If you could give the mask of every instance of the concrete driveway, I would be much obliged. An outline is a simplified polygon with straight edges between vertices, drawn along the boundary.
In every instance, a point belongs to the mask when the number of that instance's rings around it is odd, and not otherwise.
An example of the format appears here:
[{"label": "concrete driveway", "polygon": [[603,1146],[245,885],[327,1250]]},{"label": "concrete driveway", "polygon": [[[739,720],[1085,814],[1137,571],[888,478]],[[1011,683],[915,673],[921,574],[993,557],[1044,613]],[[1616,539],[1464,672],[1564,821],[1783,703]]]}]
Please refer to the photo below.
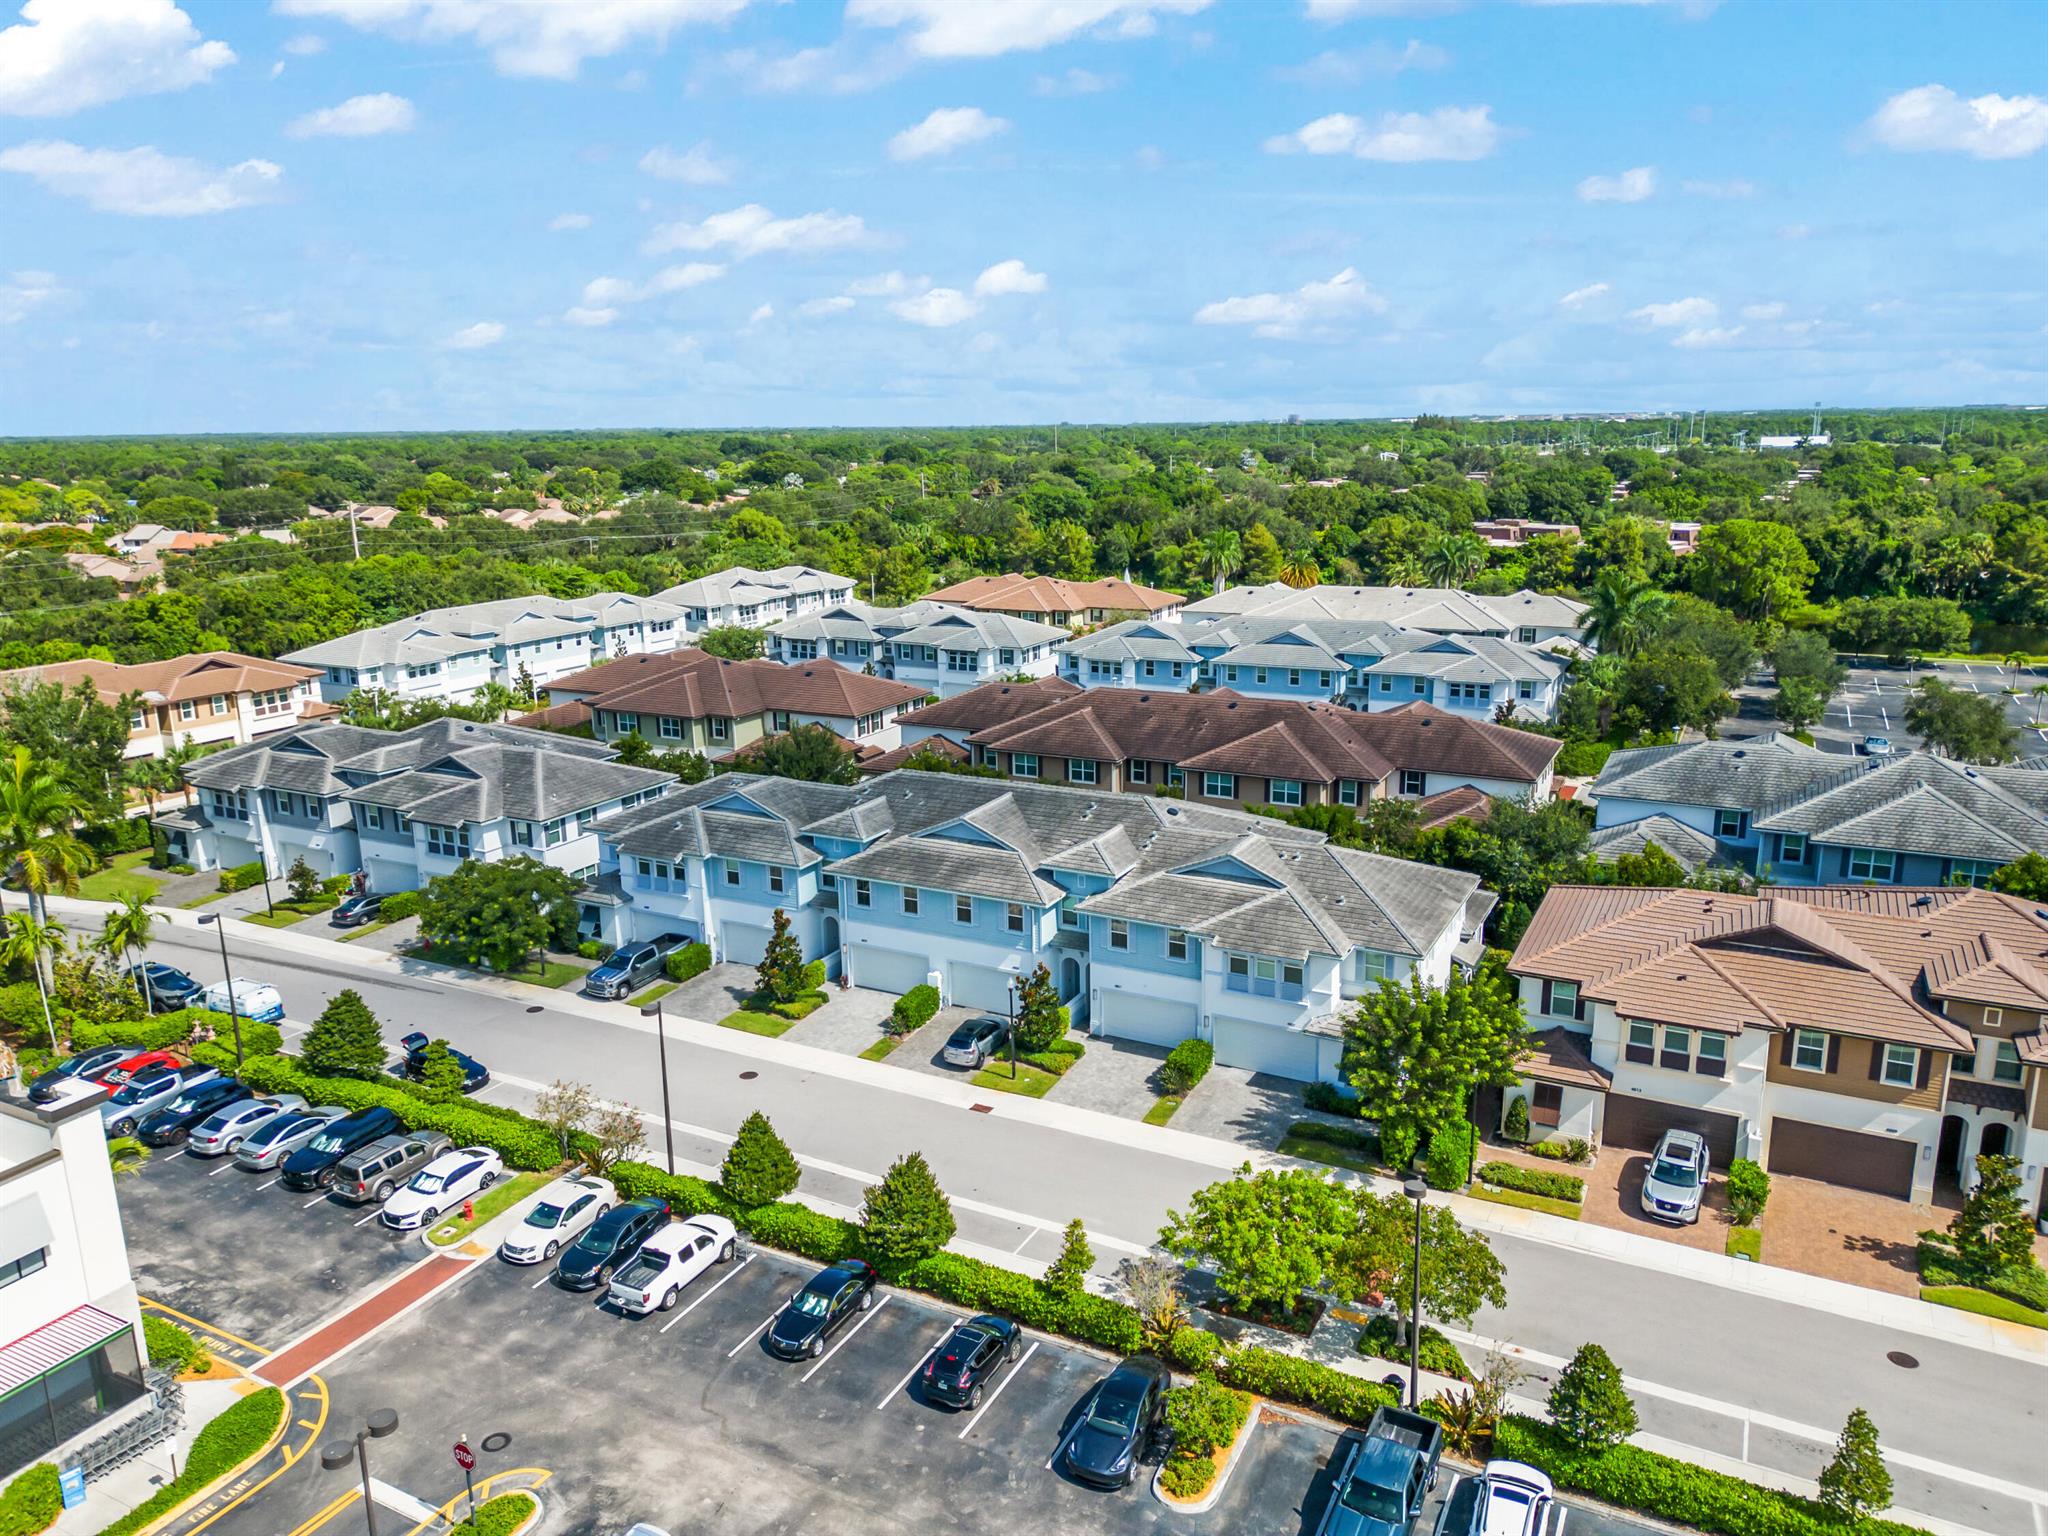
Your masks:
[{"label": "concrete driveway", "polygon": [[1300,1082],[1216,1064],[1188,1096],[1170,1121],[1173,1129],[1239,1143],[1248,1148],[1271,1150],[1276,1147],[1290,1124],[1299,1119],[1312,1118],[1303,1105]]},{"label": "concrete driveway", "polygon": [[755,966],[720,963],[681,985],[664,999],[664,1005],[670,1012],[713,1023],[743,1007],[756,990],[759,977]]},{"label": "concrete driveway", "polygon": [[1049,1096],[1062,1103],[1127,1118],[1141,1118],[1155,1103],[1159,1095],[1157,1072],[1167,1053],[1162,1047],[1105,1038],[1086,1039],[1084,1056],[1064,1074]]},{"label": "concrete driveway", "polygon": [[885,1024],[897,999],[894,994],[866,988],[841,989],[835,984],[827,984],[828,1003],[792,1027],[783,1037],[807,1045],[854,1055],[870,1047],[885,1033]]}]

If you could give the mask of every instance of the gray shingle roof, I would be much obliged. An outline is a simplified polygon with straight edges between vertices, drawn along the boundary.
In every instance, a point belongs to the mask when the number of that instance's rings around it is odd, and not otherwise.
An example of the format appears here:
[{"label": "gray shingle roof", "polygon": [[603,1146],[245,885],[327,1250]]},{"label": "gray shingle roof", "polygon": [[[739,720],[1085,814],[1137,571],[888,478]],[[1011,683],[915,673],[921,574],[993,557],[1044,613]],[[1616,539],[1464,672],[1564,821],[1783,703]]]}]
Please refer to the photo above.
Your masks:
[{"label": "gray shingle roof", "polygon": [[1623,856],[1641,854],[1648,843],[1653,842],[1690,873],[1712,861],[1717,853],[1718,845],[1712,836],[1689,826],[1673,817],[1659,813],[1594,831],[1589,840],[1589,851],[1598,859],[1611,862]]},{"label": "gray shingle roof", "polygon": [[602,592],[574,600],[537,594],[432,610],[306,647],[288,654],[284,659],[308,666],[378,667],[396,662],[422,662],[491,649],[507,641],[528,641],[629,623],[682,619],[683,609],[656,599],[616,592]]},{"label": "gray shingle roof", "polygon": [[2048,815],[1983,771],[1921,751],[1886,761],[1862,761],[1803,796],[1756,819],[1762,831],[1803,833],[1813,842],[1834,846],[1886,849],[1936,856],[2007,862],[2027,852],[2048,850]]},{"label": "gray shingle roof", "polygon": [[1806,746],[1786,735],[1771,733],[1761,737],[1703,741],[1613,752],[1593,786],[1595,796],[1739,809],[1760,813],[1843,773],[1843,758]]}]

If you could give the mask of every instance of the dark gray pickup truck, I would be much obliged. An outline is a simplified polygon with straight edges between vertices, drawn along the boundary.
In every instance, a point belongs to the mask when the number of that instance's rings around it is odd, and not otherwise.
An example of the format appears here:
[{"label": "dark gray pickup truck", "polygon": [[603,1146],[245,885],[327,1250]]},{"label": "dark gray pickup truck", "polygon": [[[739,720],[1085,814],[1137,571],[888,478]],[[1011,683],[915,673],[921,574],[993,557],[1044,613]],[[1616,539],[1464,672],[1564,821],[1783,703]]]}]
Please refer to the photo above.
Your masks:
[{"label": "dark gray pickup truck", "polygon": [[1362,1439],[1347,1442],[1338,1453],[1332,1493],[1316,1529],[1316,1536],[1407,1536],[1435,1482],[1443,1440],[1442,1426],[1432,1419],[1396,1408],[1381,1408],[1375,1411]]}]

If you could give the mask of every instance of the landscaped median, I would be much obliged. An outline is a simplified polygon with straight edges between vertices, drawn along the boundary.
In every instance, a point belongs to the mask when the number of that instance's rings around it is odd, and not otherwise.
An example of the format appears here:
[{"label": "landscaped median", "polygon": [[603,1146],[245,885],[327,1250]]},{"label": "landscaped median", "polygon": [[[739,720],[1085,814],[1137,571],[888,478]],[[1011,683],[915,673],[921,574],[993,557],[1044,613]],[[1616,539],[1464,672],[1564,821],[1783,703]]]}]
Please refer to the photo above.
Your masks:
[{"label": "landscaped median", "polygon": [[0,1490],[0,1536],[34,1536],[55,1523],[62,1511],[59,1471],[53,1464],[39,1463],[21,1473]]},{"label": "landscaped median", "polygon": [[1164,1503],[1187,1512],[1199,1512],[1212,1506],[1256,1427],[1256,1402],[1249,1394],[1222,1385],[1206,1373],[1165,1393],[1164,1417],[1171,1434],[1171,1453],[1154,1478],[1154,1492]]},{"label": "landscaped median", "polygon": [[544,1187],[553,1176],[552,1171],[527,1171],[500,1180],[469,1203],[472,1214],[466,1216],[459,1214],[437,1224],[428,1234],[428,1241],[436,1247],[448,1247],[460,1242],[496,1216]]},{"label": "landscaped median", "polygon": [[533,1494],[523,1489],[490,1498],[477,1509],[473,1520],[466,1519],[450,1526],[450,1536],[515,1536],[527,1529],[540,1513],[539,1499]]}]

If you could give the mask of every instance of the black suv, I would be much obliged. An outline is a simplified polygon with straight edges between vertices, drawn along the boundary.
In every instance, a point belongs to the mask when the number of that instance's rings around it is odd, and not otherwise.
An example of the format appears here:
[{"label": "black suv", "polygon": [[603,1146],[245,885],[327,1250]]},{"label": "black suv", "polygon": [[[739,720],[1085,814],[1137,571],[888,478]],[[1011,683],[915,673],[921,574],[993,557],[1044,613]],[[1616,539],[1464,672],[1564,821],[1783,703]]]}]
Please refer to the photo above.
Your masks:
[{"label": "black suv", "polygon": [[1011,1320],[983,1314],[958,1325],[927,1362],[922,1374],[926,1400],[956,1408],[979,1408],[986,1389],[1005,1366],[1018,1360],[1021,1344],[1021,1328]]},{"label": "black suv", "polygon": [[332,1179],[336,1165],[350,1153],[403,1128],[391,1109],[379,1106],[365,1109],[335,1121],[316,1136],[304,1147],[288,1156],[282,1166],[282,1181],[286,1187],[302,1191],[326,1188]]},{"label": "black suv", "polygon": [[159,962],[150,961],[131,967],[127,974],[153,1013],[171,1012],[192,1005],[204,988],[191,976],[179,969]]},{"label": "black suv", "polygon": [[1096,1387],[1066,1443],[1063,1463],[1067,1472],[1080,1481],[1104,1488],[1122,1488],[1134,1481],[1142,1455],[1162,1417],[1164,1396],[1170,1384],[1170,1372],[1160,1359],[1140,1355],[1124,1360]]},{"label": "black suv", "polygon": [[769,1326],[764,1339],[768,1350],[788,1360],[821,1355],[826,1339],[857,1313],[872,1308],[877,1275],[871,1266],[859,1259],[847,1259],[821,1271],[796,1294]]},{"label": "black suv", "polygon": [[575,1242],[561,1252],[556,1262],[555,1279],[571,1290],[587,1290],[608,1284],[614,1270],[632,1258],[647,1239],[670,1221],[670,1208],[665,1200],[646,1198],[620,1205],[594,1221]]},{"label": "black suv", "polygon": [[231,1078],[215,1078],[197,1084],[161,1108],[145,1116],[137,1126],[136,1136],[147,1145],[159,1147],[181,1144],[188,1139],[191,1129],[220,1108],[253,1096],[243,1084]]},{"label": "black suv", "polygon": [[[399,1043],[405,1054],[403,1072],[408,1079],[420,1080],[423,1070],[425,1054],[432,1041],[426,1033],[415,1031],[404,1036]],[[472,1095],[490,1082],[489,1070],[474,1058],[450,1046],[449,1054],[464,1071],[464,1080],[461,1091]]]}]

